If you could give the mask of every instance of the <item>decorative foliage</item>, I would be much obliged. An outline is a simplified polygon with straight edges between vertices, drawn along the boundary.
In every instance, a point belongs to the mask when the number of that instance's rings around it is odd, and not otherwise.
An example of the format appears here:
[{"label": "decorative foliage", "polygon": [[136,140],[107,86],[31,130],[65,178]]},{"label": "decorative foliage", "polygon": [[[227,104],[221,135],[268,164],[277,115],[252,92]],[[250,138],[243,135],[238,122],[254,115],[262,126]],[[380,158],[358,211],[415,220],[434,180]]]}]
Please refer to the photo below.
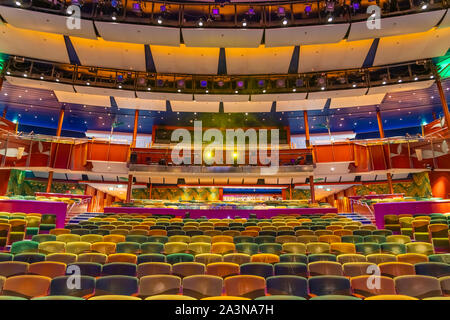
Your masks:
[{"label": "decorative foliage", "polygon": [[[173,187],[175,188],[152,188],[152,199],[173,200],[196,200],[211,201],[215,201],[219,200],[219,188],[183,188]],[[133,195],[134,197],[134,190]]]}]

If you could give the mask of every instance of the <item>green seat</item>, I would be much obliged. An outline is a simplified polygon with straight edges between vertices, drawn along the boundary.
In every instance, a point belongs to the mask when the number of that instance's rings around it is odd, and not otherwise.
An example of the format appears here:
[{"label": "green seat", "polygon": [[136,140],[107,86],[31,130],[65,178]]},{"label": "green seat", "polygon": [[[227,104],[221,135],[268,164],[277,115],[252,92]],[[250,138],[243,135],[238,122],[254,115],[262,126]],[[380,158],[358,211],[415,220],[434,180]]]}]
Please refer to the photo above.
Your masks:
[{"label": "green seat", "polygon": [[148,237],[144,235],[127,235],[126,237],[126,241],[129,242],[134,242],[142,244],[143,243],[148,242]]},{"label": "green seat", "polygon": [[33,236],[39,234],[39,232],[40,228],[38,227],[27,227],[26,230],[26,235],[29,236]]},{"label": "green seat", "polygon": [[141,247],[140,243],[134,242],[120,242],[116,244],[116,253],[121,253],[138,254],[140,253]]},{"label": "green seat", "polygon": [[242,243],[253,243],[254,241],[254,237],[246,236],[237,236],[235,237],[234,238],[234,242],[235,244]]},{"label": "green seat", "polygon": [[386,242],[386,236],[382,235],[372,235],[374,234],[367,236],[364,237],[364,242],[372,242],[381,244],[382,243]]},{"label": "green seat", "polygon": [[319,296],[311,298],[310,300],[360,300],[362,299],[353,296],[335,295],[321,295],[323,296]]},{"label": "green seat", "polygon": [[253,255],[258,253],[258,244],[254,243],[237,243],[236,246],[236,251],[239,253],[244,253],[249,255]]},{"label": "green seat", "polygon": [[33,298],[30,300],[86,300],[82,298],[81,297],[69,296],[60,296],[54,295],[56,296],[45,296]]},{"label": "green seat", "polygon": [[337,258],[336,255],[328,253],[322,253],[318,254],[312,254],[308,255],[308,263],[322,261],[328,261],[337,262]]},{"label": "green seat", "polygon": [[440,262],[450,264],[450,253],[446,253],[444,254],[432,254],[428,256],[430,262]]},{"label": "green seat", "polygon": [[9,253],[6,253],[0,252],[0,262],[11,261],[13,260],[13,255]]},{"label": "green seat", "polygon": [[163,243],[163,244],[168,242],[168,237],[166,236],[149,236],[147,241],[150,242],[158,242]]},{"label": "green seat", "polygon": [[306,300],[305,298],[297,296],[283,295],[273,295],[269,296],[264,296],[255,298],[254,300]]},{"label": "green seat", "polygon": [[167,263],[172,264],[178,263],[181,262],[193,262],[194,260],[194,256],[190,254],[184,253],[174,253],[166,256],[166,259]]},{"label": "green seat", "polygon": [[358,243],[362,243],[363,241],[363,236],[357,235],[351,235],[346,236],[342,236],[341,238],[341,241],[347,243],[354,243],[354,244]]},{"label": "green seat", "polygon": [[356,250],[356,252],[365,255],[381,253],[381,246],[379,243],[369,242],[365,242],[363,243],[359,243],[355,244]]},{"label": "green seat", "polygon": [[41,219],[40,230],[44,231],[48,231],[56,228],[56,215],[52,214],[43,214]]},{"label": "green seat", "polygon": [[259,245],[259,252],[262,253],[266,253],[279,255],[281,253],[282,249],[282,245],[278,243],[264,243]]},{"label": "green seat", "polygon": [[142,254],[157,253],[162,253],[164,249],[164,244],[160,242],[146,242],[141,244],[141,252]]},{"label": "green seat", "polygon": [[12,243],[11,250],[9,251],[13,254],[28,253],[37,253],[39,244],[38,242],[26,240],[22,240],[24,241],[19,241]]},{"label": "green seat", "polygon": [[382,253],[394,254],[395,255],[402,254],[406,253],[406,245],[401,243],[391,242],[386,242],[381,244],[381,249]]}]

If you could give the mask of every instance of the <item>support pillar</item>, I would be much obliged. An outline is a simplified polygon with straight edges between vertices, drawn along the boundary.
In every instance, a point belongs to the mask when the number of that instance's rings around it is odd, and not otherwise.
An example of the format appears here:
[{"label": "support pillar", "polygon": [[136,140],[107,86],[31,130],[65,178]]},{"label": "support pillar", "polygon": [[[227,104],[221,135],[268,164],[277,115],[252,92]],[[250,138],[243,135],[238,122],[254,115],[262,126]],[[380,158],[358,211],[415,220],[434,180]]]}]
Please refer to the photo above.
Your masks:
[{"label": "support pillar", "polygon": [[[380,138],[383,139],[385,138],[384,130],[382,121],[380,109],[378,107],[376,112],[378,125],[379,128]],[[393,188],[392,175],[388,171],[387,176],[387,180],[389,189],[389,193],[392,194],[394,193]],[[387,165],[389,168],[389,163]]]},{"label": "support pillar", "polygon": [[315,194],[314,177],[312,176],[309,177],[310,189],[310,195],[311,203],[315,203],[316,202],[315,198]]},{"label": "support pillar", "polygon": [[150,181],[149,190],[149,199],[152,199],[152,184]]},{"label": "support pillar", "polygon": [[2,117],[5,118],[6,118],[7,110],[8,112],[8,108],[6,105],[3,110]]},{"label": "support pillar", "polygon": [[438,89],[439,94],[443,110],[445,118],[445,122],[448,129],[450,130],[450,114],[444,91],[442,87],[441,81],[439,75],[436,75],[436,82]]},{"label": "support pillar", "polygon": [[310,135],[308,119],[308,115],[306,110],[304,110],[303,113],[304,120],[305,134],[305,139],[306,147],[309,148],[310,146]]},{"label": "support pillar", "polygon": [[135,110],[135,114],[134,123],[133,133],[131,147],[134,148],[136,147],[137,132],[138,128],[139,110]]},{"label": "support pillar", "polygon": [[131,174],[129,174],[128,179],[127,189],[126,198],[126,203],[130,203],[131,201],[132,191],[133,179],[133,175]]},{"label": "support pillar", "polygon": [[[62,129],[62,126],[64,118],[64,114],[65,112],[64,107],[61,107],[59,115],[58,124],[56,132],[56,137],[60,137]],[[50,192],[53,179],[53,171],[49,171],[49,175],[48,176],[46,192],[48,193]],[[50,155],[51,158],[55,157],[53,145],[52,143]],[[53,163],[52,161],[51,164]]]}]

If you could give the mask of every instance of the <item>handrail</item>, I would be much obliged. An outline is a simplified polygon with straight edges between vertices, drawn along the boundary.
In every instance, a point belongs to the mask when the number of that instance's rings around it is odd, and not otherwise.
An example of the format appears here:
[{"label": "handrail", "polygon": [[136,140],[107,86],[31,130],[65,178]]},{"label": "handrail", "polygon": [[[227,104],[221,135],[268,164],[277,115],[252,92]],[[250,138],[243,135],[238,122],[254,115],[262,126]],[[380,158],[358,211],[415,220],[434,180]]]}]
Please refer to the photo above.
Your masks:
[{"label": "handrail", "polygon": [[[198,26],[199,19],[203,19],[200,27],[251,28],[277,28],[303,25],[328,24],[328,14],[335,12],[335,23],[345,23],[367,20],[366,6],[359,1],[338,0],[334,1],[319,0],[313,1],[300,0],[292,1],[284,0],[280,1],[240,2],[224,3],[220,4],[208,2],[194,1],[145,1],[119,0],[114,2],[108,1],[82,1],[73,1],[67,0],[54,2],[31,0],[1,0],[0,5],[15,7],[20,3],[20,8],[35,11],[67,16],[67,8],[72,4],[80,6],[82,18],[86,20],[119,22],[170,27],[185,27],[190,28]],[[423,12],[422,5],[415,5],[412,1],[404,8],[386,1],[380,0],[376,2],[382,9],[381,17],[385,17]],[[445,1],[438,3],[428,3],[426,10],[437,10],[447,8],[449,4]]]}]

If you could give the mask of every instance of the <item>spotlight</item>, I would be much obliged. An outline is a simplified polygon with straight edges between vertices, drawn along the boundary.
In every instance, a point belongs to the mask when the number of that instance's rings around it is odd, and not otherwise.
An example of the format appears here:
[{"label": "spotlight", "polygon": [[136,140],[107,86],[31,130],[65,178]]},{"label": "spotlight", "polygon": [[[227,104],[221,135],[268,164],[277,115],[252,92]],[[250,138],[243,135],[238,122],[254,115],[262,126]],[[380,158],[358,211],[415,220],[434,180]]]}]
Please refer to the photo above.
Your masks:
[{"label": "spotlight", "polygon": [[333,16],[330,12],[327,16],[327,22],[329,22],[329,23],[333,21]]},{"label": "spotlight", "polygon": [[287,18],[283,18],[282,21],[282,25],[286,26],[288,23],[289,22]]},{"label": "spotlight", "polygon": [[206,88],[208,83],[206,80],[202,80],[200,81],[200,85],[202,88]]},{"label": "spotlight", "polygon": [[164,80],[160,79],[159,80],[158,78],[156,83],[158,87],[163,87],[164,85]]},{"label": "spotlight", "polygon": [[111,2],[111,6],[114,8],[117,8],[119,4],[120,3],[116,0],[112,0]]},{"label": "spotlight", "polygon": [[16,7],[17,5],[19,8],[22,4],[21,1],[17,0],[15,2]]},{"label": "spotlight", "polygon": [[382,81],[383,79],[382,83],[383,85],[387,84],[387,79],[388,78],[384,77],[383,77]]},{"label": "spotlight", "polygon": [[302,87],[304,83],[303,80],[304,79],[299,78],[297,80],[296,78],[295,86],[298,87]]},{"label": "spotlight", "polygon": [[164,23],[163,22],[163,20],[161,16],[160,15],[157,19],[157,23],[160,24]]},{"label": "spotlight", "polygon": [[185,86],[185,80],[181,79],[182,80],[178,80],[177,83],[177,87],[180,88],[184,88]]},{"label": "spotlight", "polygon": [[213,8],[212,11],[212,15],[217,18],[220,17],[220,12],[219,8]]},{"label": "spotlight", "polygon": [[309,4],[305,6],[305,10],[304,11],[307,16],[309,15],[312,10],[312,6]]},{"label": "spotlight", "polygon": [[200,18],[197,23],[198,28],[199,27],[203,27],[204,25],[203,19],[201,18]]},{"label": "spotlight", "polygon": [[115,21],[117,20],[117,16],[116,12],[113,12],[111,18],[114,22]]},{"label": "spotlight", "polygon": [[426,10],[428,7],[428,3],[427,3],[424,1],[423,0],[420,4],[420,8],[423,10]]},{"label": "spotlight", "polygon": [[239,79],[236,83],[237,88],[239,89],[243,89],[244,87],[244,81],[240,80]]},{"label": "spotlight", "polygon": [[256,13],[253,7],[250,7],[247,13],[247,15],[251,16],[255,16],[256,14]]},{"label": "spotlight", "polygon": [[356,88],[357,86],[356,82],[355,84],[354,82],[352,85],[353,88]]},{"label": "spotlight", "polygon": [[323,86],[326,84],[326,79],[323,77],[321,77],[317,79],[317,84]]},{"label": "spotlight", "polygon": [[415,75],[414,80],[417,81],[418,79],[417,75],[416,77]]},{"label": "spotlight", "polygon": [[277,15],[280,17],[284,17],[285,15],[285,8],[283,7],[278,7],[277,10]]},{"label": "spotlight", "polygon": [[264,88],[265,86],[265,80],[259,80],[258,83],[258,87],[260,88]]},{"label": "spotlight", "polygon": [[121,74],[117,75],[117,82],[123,82],[124,78],[123,80],[123,75],[119,75]]},{"label": "spotlight", "polygon": [[246,19],[243,19],[242,22],[242,27],[247,27],[247,23]]},{"label": "spotlight", "polygon": [[160,8],[160,12],[162,13],[167,11],[166,5],[161,5]]},{"label": "spotlight", "polygon": [[135,2],[137,3],[133,3],[132,7],[133,9],[133,11],[137,11],[137,12],[141,11],[141,7],[139,2]]},{"label": "spotlight", "polygon": [[335,2],[333,1],[327,1],[326,4],[326,11],[331,12],[333,12],[335,7]]},{"label": "spotlight", "polygon": [[276,82],[276,87],[279,88],[284,88],[285,86],[285,80],[283,79],[278,79]]}]

